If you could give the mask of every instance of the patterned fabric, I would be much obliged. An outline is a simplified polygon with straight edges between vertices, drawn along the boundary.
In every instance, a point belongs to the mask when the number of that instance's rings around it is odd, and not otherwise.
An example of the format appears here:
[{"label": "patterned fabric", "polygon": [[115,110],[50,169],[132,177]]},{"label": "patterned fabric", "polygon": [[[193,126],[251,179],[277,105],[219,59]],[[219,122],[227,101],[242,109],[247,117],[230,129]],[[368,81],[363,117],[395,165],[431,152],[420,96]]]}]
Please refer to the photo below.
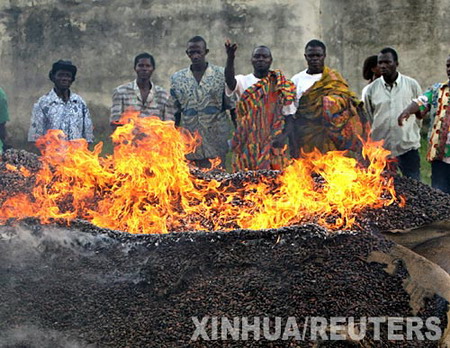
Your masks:
[{"label": "patterned fabric", "polygon": [[362,103],[357,98],[355,94],[349,90],[348,84],[338,72],[327,67],[323,68],[322,78],[305,91],[300,99],[294,122],[295,126],[291,139],[291,151],[294,157],[299,157],[301,148],[306,154],[316,148],[323,153],[335,150],[348,150],[352,156],[358,156],[361,148],[361,143],[358,136],[365,138],[367,131],[367,120],[362,108]]},{"label": "patterned fabric", "polygon": [[402,126],[398,126],[398,117],[403,110],[410,104],[412,99],[416,98],[422,94],[421,87],[415,79],[398,73],[398,77],[394,82],[392,86],[387,83],[382,76],[371,83],[367,89],[364,98],[364,105],[367,111],[371,124],[371,138],[376,141],[384,140],[384,148],[390,151],[393,157],[401,155],[411,150],[419,149],[421,140],[420,129],[423,122],[411,116]]},{"label": "patterned fabric", "polygon": [[112,104],[110,120],[111,123],[117,123],[124,111],[129,110],[139,111],[141,117],[156,116],[164,121],[174,121],[174,114],[175,110],[173,105],[169,99],[169,95],[165,89],[152,83],[152,87],[144,103],[136,80],[120,86],[114,90],[112,98]]},{"label": "patterned fabric", "polygon": [[233,155],[232,158],[232,166],[234,171],[245,170],[272,169],[282,169],[286,162],[285,149],[272,148],[272,142],[277,135],[281,134],[284,124],[284,117],[282,113],[283,106],[293,103],[295,99],[295,86],[289,79],[288,81],[279,70],[269,71],[269,75],[248,88],[241,96],[240,100],[237,105],[237,127],[232,142]]},{"label": "patterned fabric", "polygon": [[3,89],[0,88],[0,123],[7,123],[5,122],[9,121],[9,116],[8,109],[7,98],[6,94]]},{"label": "patterned fabric", "polygon": [[52,90],[40,98],[33,108],[30,127],[28,135],[28,141],[33,142],[46,133],[50,129],[58,129],[63,131],[69,140],[84,138],[89,142],[93,142],[93,126],[89,111],[87,106],[83,99],[78,95],[74,93],[70,93],[69,101],[65,102]]},{"label": "patterned fabric", "polygon": [[322,73],[314,74],[308,74],[307,72],[308,68],[294,75],[291,79],[291,81],[295,84],[296,88],[296,100],[294,104],[295,104],[296,110],[297,110],[299,100],[305,91],[308,90],[311,86],[322,78]]},{"label": "patterned fabric", "polygon": [[429,112],[430,116],[430,127],[428,135],[428,145],[427,160],[429,161],[440,160],[450,164],[450,139],[449,135],[450,129],[450,89],[448,81],[447,83],[436,83],[421,96],[414,100],[419,106],[422,113],[425,114]]},{"label": "patterned fabric", "polygon": [[224,158],[228,150],[228,145],[227,141],[230,133],[230,126],[226,111],[227,105],[224,91],[225,87],[224,68],[209,64],[199,84],[191,70],[187,68],[177,72],[171,77],[171,86],[170,93],[175,106],[181,113],[181,126],[193,133],[198,132],[203,142],[196,148],[195,152],[186,156],[190,160],[199,160],[207,158],[214,158],[219,157]]}]

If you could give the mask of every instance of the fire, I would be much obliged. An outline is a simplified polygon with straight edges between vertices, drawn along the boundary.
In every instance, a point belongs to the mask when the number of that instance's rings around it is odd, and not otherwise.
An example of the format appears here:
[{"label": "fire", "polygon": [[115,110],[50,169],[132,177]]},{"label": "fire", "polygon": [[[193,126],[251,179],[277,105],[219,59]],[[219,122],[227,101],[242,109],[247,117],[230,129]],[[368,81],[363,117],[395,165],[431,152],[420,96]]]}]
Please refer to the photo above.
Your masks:
[{"label": "fire", "polygon": [[[367,207],[377,208],[397,202],[404,204],[403,198],[397,198],[392,179],[381,176],[389,153],[376,142],[366,142],[362,156],[370,165],[362,166],[355,159],[346,157],[344,152],[330,152],[324,155],[317,151],[306,155],[301,159],[293,161],[278,177],[270,179],[262,177],[257,183],[247,182],[238,187],[214,180],[202,180],[191,174],[185,155],[193,150],[200,140],[175,128],[173,122],[164,122],[155,117],[139,118],[137,113],[129,112],[123,116],[124,125],[118,128],[112,136],[115,146],[113,155],[101,157],[102,143],[98,144],[91,152],[84,140],[66,141],[62,133],[56,130],[50,131],[36,143],[42,154],[41,159],[42,167],[36,175],[35,185],[32,191],[8,198],[2,204],[0,212],[0,223],[10,218],[38,217],[44,224],[58,218],[69,222],[78,218],[87,220],[98,226],[135,233],[162,233],[193,230],[226,230],[238,228],[256,229],[275,228],[311,221],[317,222],[330,228],[351,228],[359,211]],[[24,177],[31,175],[28,170],[8,165],[7,170],[20,172]],[[312,177],[320,177],[320,183]]]}]

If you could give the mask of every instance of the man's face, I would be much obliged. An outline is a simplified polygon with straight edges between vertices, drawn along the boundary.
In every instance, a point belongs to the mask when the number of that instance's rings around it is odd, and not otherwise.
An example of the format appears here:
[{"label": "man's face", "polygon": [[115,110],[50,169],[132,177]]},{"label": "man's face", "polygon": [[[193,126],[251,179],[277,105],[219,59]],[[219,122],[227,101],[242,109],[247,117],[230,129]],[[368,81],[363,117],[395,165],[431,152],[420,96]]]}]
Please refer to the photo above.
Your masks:
[{"label": "man's face", "polygon": [[73,75],[71,71],[65,70],[59,70],[54,74],[53,79],[53,81],[56,88],[62,90],[69,89],[73,80]]},{"label": "man's face", "polygon": [[206,56],[208,52],[203,41],[198,41],[200,42],[188,42],[186,53],[190,59],[193,65],[197,65],[204,64],[205,62]]},{"label": "man's face", "polygon": [[138,79],[146,80],[150,79],[154,70],[154,68],[149,58],[140,58],[137,63],[134,69],[137,75]]},{"label": "man's face", "polygon": [[447,59],[446,64],[447,75],[449,79],[450,82],[450,55]]},{"label": "man's face", "polygon": [[378,56],[378,65],[382,76],[387,78],[392,77],[396,74],[396,70],[398,66],[398,62],[395,61],[393,56],[392,53],[388,52],[383,54],[381,52]]},{"label": "man's face", "polygon": [[255,71],[268,71],[270,68],[272,62],[272,58],[271,53],[269,49],[265,47],[257,47],[253,52],[251,60],[252,66],[253,66]]},{"label": "man's face", "polygon": [[310,47],[308,46],[305,51],[304,55],[308,65],[308,73],[311,74],[315,74],[322,73],[324,68],[324,63],[326,56],[326,55],[323,48],[319,46],[317,47]]}]

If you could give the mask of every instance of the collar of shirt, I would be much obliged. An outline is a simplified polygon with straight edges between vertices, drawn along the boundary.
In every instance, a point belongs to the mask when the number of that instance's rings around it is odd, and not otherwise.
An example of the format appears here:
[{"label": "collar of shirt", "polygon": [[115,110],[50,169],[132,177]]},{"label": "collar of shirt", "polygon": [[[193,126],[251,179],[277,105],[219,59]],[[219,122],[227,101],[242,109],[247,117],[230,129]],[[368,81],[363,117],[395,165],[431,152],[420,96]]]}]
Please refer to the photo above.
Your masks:
[{"label": "collar of shirt", "polygon": [[[65,104],[65,103],[62,98],[57,95],[53,88],[52,88],[51,92],[48,95],[48,99],[47,99],[49,104]],[[70,89],[69,91],[69,101],[72,102],[76,103],[77,101],[76,95],[70,92]]]},{"label": "collar of shirt", "polygon": [[[136,80],[134,80],[132,84],[132,87],[138,100],[142,102],[142,99],[140,90]],[[152,101],[154,96],[155,90],[155,84],[150,79],[151,87],[151,88],[147,97],[146,103]]]},{"label": "collar of shirt", "polygon": [[[204,84],[204,80],[205,81],[207,77],[214,75],[214,72],[210,64],[208,63],[207,62],[207,67],[199,83],[198,84],[200,85]],[[190,66],[188,69],[188,70],[192,79],[196,81],[195,77],[191,68]]]},{"label": "collar of shirt", "polygon": [[387,83],[386,82],[383,76],[380,76],[380,78],[382,81],[385,88],[390,90],[398,85],[402,76],[403,75],[399,72],[398,71],[398,75],[396,79],[392,85],[392,86]]}]

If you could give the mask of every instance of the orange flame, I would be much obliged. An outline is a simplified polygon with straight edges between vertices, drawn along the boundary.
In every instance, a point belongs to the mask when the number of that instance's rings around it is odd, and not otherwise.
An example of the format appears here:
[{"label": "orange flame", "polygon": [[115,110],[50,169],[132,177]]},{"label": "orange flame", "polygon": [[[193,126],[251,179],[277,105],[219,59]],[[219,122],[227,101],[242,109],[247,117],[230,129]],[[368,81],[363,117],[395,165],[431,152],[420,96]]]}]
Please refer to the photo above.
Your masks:
[{"label": "orange flame", "polygon": [[[41,150],[42,167],[36,175],[35,186],[30,194],[22,194],[9,198],[2,204],[0,212],[0,223],[10,218],[38,217],[44,224],[54,219],[62,219],[68,222],[77,218],[88,220],[98,226],[135,233],[163,233],[175,231],[233,229],[238,228],[257,229],[282,227],[307,221],[314,221],[331,228],[349,228],[354,224],[356,215],[365,207],[380,207],[398,202],[404,204],[396,195],[392,178],[386,179],[381,175],[389,152],[381,147],[381,142],[367,142],[364,147],[363,156],[369,163],[368,167],[363,167],[354,159],[346,157],[344,152],[330,152],[324,155],[317,151],[305,155],[303,159],[295,160],[275,179],[261,177],[258,183],[244,183],[239,188],[213,180],[202,180],[191,175],[185,155],[193,151],[199,139],[176,129],[173,122],[164,122],[155,117],[139,118],[137,113],[129,112],[122,117],[123,126],[117,128],[112,137],[115,146],[113,156],[100,157],[102,146],[101,142],[91,152],[85,140],[67,141],[61,131],[53,130],[38,140],[37,145]],[[25,177],[30,175],[29,171],[8,165],[7,169],[19,172]],[[321,177],[319,185],[313,176]]]}]

